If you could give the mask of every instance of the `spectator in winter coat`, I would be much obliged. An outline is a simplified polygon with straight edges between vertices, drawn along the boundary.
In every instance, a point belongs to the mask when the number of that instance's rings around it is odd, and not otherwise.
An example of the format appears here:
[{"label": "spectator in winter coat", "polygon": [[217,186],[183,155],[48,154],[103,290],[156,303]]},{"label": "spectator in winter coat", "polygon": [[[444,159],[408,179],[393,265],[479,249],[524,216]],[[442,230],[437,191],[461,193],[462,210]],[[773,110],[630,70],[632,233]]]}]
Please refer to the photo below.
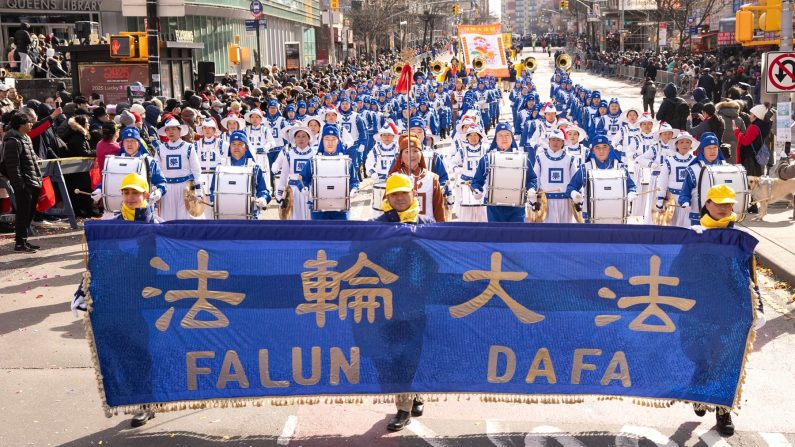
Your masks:
[{"label": "spectator in winter coat", "polygon": [[677,87],[672,83],[668,83],[664,88],[664,98],[660,106],[656,116],[656,120],[668,122],[674,129],[683,130],[686,128],[686,123],[687,119],[690,114],[690,109],[686,102],[681,98],[677,96]]},{"label": "spectator in winter coat", "polygon": [[[724,120],[724,131],[721,139],[721,143],[728,144],[733,148],[737,148],[737,141],[734,132],[735,126],[743,134],[746,130],[746,126],[744,121],[740,118],[741,106],[737,101],[726,100],[717,104],[716,109],[717,114]],[[730,157],[726,157],[727,161],[731,163],[736,163],[736,153],[731,150]]]},{"label": "spectator in winter coat", "polygon": [[754,106],[751,110],[750,117],[751,122],[744,133],[739,130],[736,126],[732,129],[738,142],[737,153],[737,159],[746,169],[747,175],[752,176],[761,176],[763,173],[762,166],[756,160],[756,154],[759,150],[766,139],[770,131],[770,123],[766,122],[764,118],[769,110],[762,104]]},{"label": "spectator in winter coat", "polygon": [[28,228],[33,217],[42,184],[42,177],[38,162],[31,140],[27,135],[33,124],[27,115],[20,113],[14,113],[9,122],[9,131],[4,134],[3,141],[4,150],[3,167],[4,175],[8,178],[16,198],[15,251],[22,252],[35,253],[39,247],[28,243]]},{"label": "spectator in winter coat", "polygon": [[[698,87],[692,91],[692,96],[695,102],[691,107],[691,113],[692,121],[694,126],[699,124],[701,120],[700,115],[702,111],[703,105],[710,102],[707,96],[706,92],[703,87]],[[718,134],[719,138],[721,136]]]},{"label": "spectator in winter coat", "polygon": [[[90,138],[87,115],[76,115],[68,120],[68,128],[64,140],[68,148],[59,155],[64,158],[69,157],[95,157],[95,151],[91,149],[89,142]],[[81,194],[75,194],[75,189],[87,192],[92,191],[91,179],[88,172],[79,172],[81,173],[65,174],[64,178],[67,188],[76,216],[81,217],[99,217],[101,214],[93,210],[93,203],[89,196]]]},{"label": "spectator in winter coat", "polygon": [[696,138],[699,139],[703,133],[710,132],[714,133],[722,143],[720,139],[724,132],[725,126],[721,116],[716,114],[716,106],[711,102],[703,105],[699,118],[701,122],[694,127],[691,127],[691,115],[688,116],[687,131]]},{"label": "spectator in winter coat", "polygon": [[656,97],[657,91],[656,86],[651,78],[647,78],[640,92],[642,96],[643,102],[643,109],[644,113],[648,112],[652,115],[654,115],[654,102]]},{"label": "spectator in winter coat", "polygon": [[716,89],[716,83],[709,69],[703,69],[704,72],[700,78],[698,82],[697,87],[702,87],[705,91],[708,98],[712,98]]}]

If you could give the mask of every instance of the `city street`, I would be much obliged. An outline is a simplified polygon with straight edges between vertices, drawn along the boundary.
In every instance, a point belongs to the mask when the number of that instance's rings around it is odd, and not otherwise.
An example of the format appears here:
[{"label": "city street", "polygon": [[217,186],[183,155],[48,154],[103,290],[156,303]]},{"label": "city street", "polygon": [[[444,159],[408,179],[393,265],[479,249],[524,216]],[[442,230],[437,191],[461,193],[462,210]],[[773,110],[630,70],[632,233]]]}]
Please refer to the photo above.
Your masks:
[{"label": "city street", "polygon": [[[403,432],[391,433],[386,430],[387,421],[396,411],[393,403],[375,403],[366,397],[361,405],[327,403],[277,406],[266,403],[259,407],[194,410],[160,413],[142,428],[131,429],[127,414],[105,418],[82,318],[73,316],[68,305],[85,269],[82,232],[63,229],[30,239],[43,248],[35,255],[13,253],[13,235],[4,235],[0,242],[0,412],[5,417],[0,430],[0,446],[183,446],[187,447],[288,445],[295,446],[497,446],[630,447],[667,446],[756,446],[787,447],[795,445],[795,407],[790,393],[795,389],[795,308],[792,289],[774,279],[766,269],[761,274],[767,324],[759,333],[746,366],[747,377],[743,386],[742,407],[734,417],[737,433],[724,439],[714,429],[715,417],[712,412],[700,419],[687,404],[675,404],[669,408],[650,408],[633,404],[631,399],[602,401],[594,397],[577,404],[515,404],[482,402],[479,397],[451,397],[426,401],[424,417],[415,418]],[[623,107],[641,106],[640,85],[574,72],[573,81],[601,91],[603,99],[618,97]],[[546,53],[524,51],[520,57],[536,56],[539,68],[533,76],[543,101],[548,97],[553,63]],[[354,200],[353,219],[369,219],[372,181],[367,180]],[[510,105],[505,97],[501,106],[502,118],[510,119]],[[262,216],[270,220],[278,217],[273,204]],[[441,152],[450,153],[450,139],[440,145]]]}]

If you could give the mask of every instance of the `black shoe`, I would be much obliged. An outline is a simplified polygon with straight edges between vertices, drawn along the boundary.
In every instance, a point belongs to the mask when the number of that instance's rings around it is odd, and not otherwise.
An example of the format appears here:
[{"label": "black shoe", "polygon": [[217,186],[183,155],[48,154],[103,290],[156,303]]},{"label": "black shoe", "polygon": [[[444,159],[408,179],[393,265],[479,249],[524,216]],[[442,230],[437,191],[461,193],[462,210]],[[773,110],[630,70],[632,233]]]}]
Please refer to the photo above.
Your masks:
[{"label": "black shoe", "polygon": [[35,253],[38,251],[35,249],[30,247],[25,243],[21,243],[23,244],[15,244],[14,251],[16,252],[31,253]]},{"label": "black shoe", "polygon": [[754,202],[747,210],[747,212],[753,214],[757,214],[758,212],[758,206]]},{"label": "black shoe", "polygon": [[411,420],[411,416],[409,412],[401,410],[399,410],[395,416],[388,421],[387,429],[390,431],[399,431],[403,429],[410,424]]},{"label": "black shoe", "polygon": [[412,406],[411,412],[411,416],[414,417],[419,417],[423,415],[424,409],[424,403],[415,399]]},{"label": "black shoe", "polygon": [[135,428],[135,427],[139,427],[144,425],[151,419],[155,418],[155,412],[148,410],[143,410],[136,413],[131,420],[131,426]]},{"label": "black shoe", "polygon": [[694,408],[694,411],[697,416],[701,417],[705,416],[706,412],[706,410],[702,408],[703,409],[698,409]]},{"label": "black shoe", "polygon": [[41,248],[40,246],[35,245],[28,243],[30,242],[25,242],[25,246],[29,248],[30,249],[37,250]]},{"label": "black shoe", "polygon": [[716,414],[717,426],[718,430],[722,435],[726,436],[730,436],[734,434],[735,428],[733,423],[729,412],[723,413],[722,414],[718,411]]}]

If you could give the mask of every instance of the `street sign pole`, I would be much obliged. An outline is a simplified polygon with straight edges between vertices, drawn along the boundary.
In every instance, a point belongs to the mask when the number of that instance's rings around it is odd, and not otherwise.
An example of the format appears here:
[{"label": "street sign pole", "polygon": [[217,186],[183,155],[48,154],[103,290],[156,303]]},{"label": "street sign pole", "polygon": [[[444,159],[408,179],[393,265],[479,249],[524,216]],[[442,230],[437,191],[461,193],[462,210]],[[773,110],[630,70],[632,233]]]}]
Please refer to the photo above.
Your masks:
[{"label": "street sign pole", "polygon": [[[782,4],[780,46],[780,51],[792,51],[793,26],[792,19],[792,8],[790,0],[783,0]],[[787,132],[787,139],[780,136],[777,139],[774,152],[771,156],[773,163],[777,163],[776,156],[783,151],[780,149],[789,150],[791,143],[787,140],[791,139],[790,135],[791,129],[787,126],[777,127],[777,135]],[[777,123],[786,124],[790,122],[791,104],[791,93],[780,93],[778,96],[777,113],[781,113],[785,112],[789,115],[784,119],[780,120],[776,118]],[[785,141],[783,148],[780,142]]]},{"label": "street sign pole", "polygon": [[147,0],[146,5],[146,26],[148,50],[149,88],[152,96],[161,96],[161,88],[159,52],[159,24],[157,0]]}]

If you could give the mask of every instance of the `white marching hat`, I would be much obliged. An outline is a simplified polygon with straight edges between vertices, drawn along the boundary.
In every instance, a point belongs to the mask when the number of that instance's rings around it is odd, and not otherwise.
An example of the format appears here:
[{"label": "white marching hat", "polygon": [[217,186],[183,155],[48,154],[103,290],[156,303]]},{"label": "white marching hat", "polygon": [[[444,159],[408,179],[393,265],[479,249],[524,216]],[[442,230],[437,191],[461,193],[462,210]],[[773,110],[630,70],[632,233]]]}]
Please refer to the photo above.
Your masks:
[{"label": "white marching hat", "polygon": [[676,133],[676,132],[669,123],[665,122],[661,122],[661,123],[658,129],[655,133],[655,138],[659,139],[660,138],[660,134],[666,132],[671,132],[675,137]]},{"label": "white marching hat", "polygon": [[650,114],[646,113],[642,113],[638,119],[637,124],[639,125],[645,122],[654,122],[654,118],[652,118]]},{"label": "white marching hat", "polygon": [[157,135],[166,136],[165,130],[170,127],[180,127],[180,136],[185,136],[189,134],[189,130],[187,125],[182,124],[174,118],[169,118],[164,124],[157,132],[159,134]]},{"label": "white marching hat", "polygon": [[245,121],[247,122],[251,122],[251,120],[250,119],[252,115],[258,115],[264,120],[265,116],[263,112],[263,111],[258,108],[253,108],[252,110],[245,114]]},{"label": "white marching hat", "polygon": [[480,135],[481,139],[482,140],[486,138],[486,135],[482,128],[478,125],[477,124],[473,124],[464,130],[464,136],[466,137],[470,134],[474,133]]},{"label": "white marching hat", "polygon": [[285,128],[286,132],[285,131],[287,141],[289,142],[291,146],[295,147],[295,137],[296,133],[302,131],[306,133],[310,140],[310,144],[311,146],[312,133],[310,129],[306,126],[302,124],[297,125]]},{"label": "white marching hat", "polygon": [[374,140],[382,143],[382,135],[392,135],[396,137],[398,136],[399,132],[395,124],[390,120],[383,125],[374,137],[373,136]]},{"label": "white marching hat", "polygon": [[549,140],[555,138],[565,141],[566,137],[565,136],[561,130],[556,130],[549,132],[547,135],[547,140]]},{"label": "white marching hat", "polygon": [[332,106],[327,107],[322,109],[322,115],[324,123],[325,123],[327,114],[331,113],[335,114],[338,120],[339,120],[340,116],[340,114],[336,107],[332,105]]},{"label": "white marching hat", "polygon": [[622,117],[622,121],[626,123],[628,123],[629,122],[627,118],[628,113],[631,112],[635,112],[639,119],[642,115],[642,113],[638,108],[634,107],[630,107],[623,112]]},{"label": "white marching hat", "polygon": [[238,130],[242,130],[245,128],[246,124],[245,120],[238,115],[233,113],[229,113],[226,117],[221,120],[221,125],[226,129],[228,129],[228,125],[229,121],[233,120],[238,123]]},{"label": "white marching hat", "polygon": [[680,131],[672,140],[675,145],[679,140],[684,140],[686,139],[692,141],[691,151],[697,149],[700,144],[698,140],[686,131]]},{"label": "white marching hat", "polygon": [[199,131],[203,131],[201,130],[206,127],[209,128],[213,128],[217,130],[218,130],[218,126],[214,118],[210,117],[207,117],[197,126]]},{"label": "white marching hat", "polygon": [[322,132],[322,128],[324,124],[323,120],[317,116],[306,116],[302,122],[302,125],[308,128],[310,120],[311,121],[316,121],[319,125],[321,129],[321,133]]},{"label": "white marching hat", "polygon": [[578,126],[574,124],[569,124],[564,131],[568,137],[568,132],[573,131],[577,132],[578,134],[578,142],[580,143],[585,140],[587,136],[586,132],[581,128]]}]

